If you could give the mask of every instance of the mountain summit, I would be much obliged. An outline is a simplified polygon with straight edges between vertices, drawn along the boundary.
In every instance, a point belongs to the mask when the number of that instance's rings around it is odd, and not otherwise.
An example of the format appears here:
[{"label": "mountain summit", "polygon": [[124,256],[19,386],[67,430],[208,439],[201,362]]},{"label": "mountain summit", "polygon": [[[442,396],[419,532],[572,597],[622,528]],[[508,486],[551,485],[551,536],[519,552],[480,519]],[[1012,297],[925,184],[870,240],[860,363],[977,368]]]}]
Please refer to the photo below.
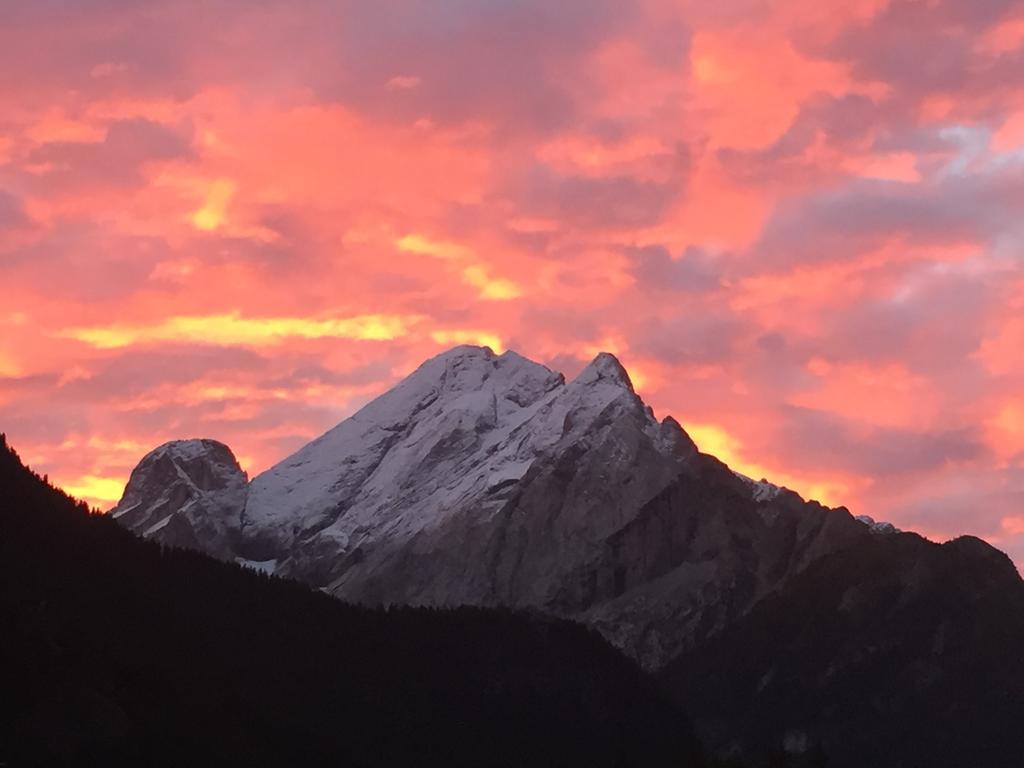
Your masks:
[{"label": "mountain summit", "polygon": [[459,346],[430,359],[385,394],[245,485],[230,450],[215,441],[185,441],[161,446],[141,461],[112,515],[139,534],[302,580],[346,600],[372,604],[501,605],[535,609],[588,622],[648,667],[656,667],[703,638],[714,634],[816,559],[871,533],[844,510],[830,510],[770,484],[751,482],[700,452],[675,419],[658,420],[632,388],[628,373],[613,355],[601,352],[573,381],[512,351],[497,355],[485,347]]}]

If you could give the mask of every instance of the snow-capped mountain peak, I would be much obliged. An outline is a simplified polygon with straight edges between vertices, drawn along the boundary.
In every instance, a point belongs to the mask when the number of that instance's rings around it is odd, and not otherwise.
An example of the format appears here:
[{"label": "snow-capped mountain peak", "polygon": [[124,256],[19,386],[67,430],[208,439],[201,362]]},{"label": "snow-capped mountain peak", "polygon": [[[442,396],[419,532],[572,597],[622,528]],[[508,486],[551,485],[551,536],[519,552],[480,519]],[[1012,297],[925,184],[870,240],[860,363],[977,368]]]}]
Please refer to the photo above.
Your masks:
[{"label": "snow-capped mountain peak", "polygon": [[630,393],[634,391],[632,383],[627,371],[613,354],[606,352],[600,352],[580,373],[573,382],[584,384],[602,381],[626,388]]},{"label": "snow-capped mountain peak", "polygon": [[[510,351],[499,355],[486,347],[459,346],[434,357],[351,416],[246,484],[226,446],[191,441],[162,447],[143,459],[114,514],[131,529],[161,541],[180,544],[305,581],[347,600],[375,603],[512,605],[583,618],[646,663],[656,665],[702,632],[710,631],[809,562],[868,530],[844,513],[813,505],[765,481],[740,483],[722,463],[701,454],[675,418],[659,420],[633,389],[628,373],[613,355],[602,352],[568,383],[561,374]],[[209,488],[195,479],[201,475],[221,479]]]}]

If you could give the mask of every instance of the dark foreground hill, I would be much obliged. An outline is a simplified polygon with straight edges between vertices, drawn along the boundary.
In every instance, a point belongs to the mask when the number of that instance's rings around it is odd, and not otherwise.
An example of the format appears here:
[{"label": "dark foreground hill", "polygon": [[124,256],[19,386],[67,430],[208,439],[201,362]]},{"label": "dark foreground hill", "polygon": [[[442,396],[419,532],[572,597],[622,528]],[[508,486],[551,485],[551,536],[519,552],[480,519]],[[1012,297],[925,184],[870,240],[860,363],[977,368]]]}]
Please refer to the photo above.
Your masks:
[{"label": "dark foreground hill", "polygon": [[694,763],[695,746],[684,720],[637,667],[581,625],[498,610],[367,609],[347,606],[304,586],[142,540],[88,510],[29,471],[0,438],[0,765],[181,765],[510,766],[686,766]]},{"label": "dark foreground hill", "polygon": [[674,660],[661,674],[666,684],[693,708],[699,731],[717,752],[737,751],[782,765],[826,765],[830,768],[1021,768],[1024,764],[1024,584],[1007,556],[976,538],[964,537],[939,545],[912,534],[877,536],[820,560],[774,597],[765,600],[719,636]]}]

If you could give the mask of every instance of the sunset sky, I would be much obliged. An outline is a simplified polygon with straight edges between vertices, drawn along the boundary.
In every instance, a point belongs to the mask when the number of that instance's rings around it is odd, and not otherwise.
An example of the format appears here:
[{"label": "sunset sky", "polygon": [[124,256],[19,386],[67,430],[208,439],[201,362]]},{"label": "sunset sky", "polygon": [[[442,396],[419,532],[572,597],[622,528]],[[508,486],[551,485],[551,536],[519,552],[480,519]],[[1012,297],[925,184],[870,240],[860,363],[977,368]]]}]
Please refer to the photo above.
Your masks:
[{"label": "sunset sky", "polygon": [[117,501],[131,468],[151,447],[175,437],[213,437],[229,444],[252,475],[330,427],[433,354],[461,342],[514,350],[572,376],[601,349],[617,353],[658,415],[674,414],[700,445],[745,473],[942,540],[964,532],[983,536],[1024,564],[1024,4],[1007,0],[726,0],[487,0],[286,2],[267,0],[6,0],[0,35],[0,427],[34,468],[104,510]]}]

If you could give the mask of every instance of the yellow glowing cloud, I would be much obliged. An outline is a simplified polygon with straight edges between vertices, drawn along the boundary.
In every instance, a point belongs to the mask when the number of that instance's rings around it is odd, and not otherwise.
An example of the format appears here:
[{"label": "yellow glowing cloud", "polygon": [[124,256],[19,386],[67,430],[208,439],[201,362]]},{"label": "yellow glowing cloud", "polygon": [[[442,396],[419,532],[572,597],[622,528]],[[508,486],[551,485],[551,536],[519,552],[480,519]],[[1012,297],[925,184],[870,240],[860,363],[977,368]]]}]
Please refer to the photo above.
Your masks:
[{"label": "yellow glowing cloud", "polygon": [[[432,240],[419,234],[409,234],[395,241],[396,247],[405,252],[422,254],[448,261],[468,261],[473,257],[473,253],[469,248],[453,242]],[[508,300],[518,298],[521,294],[520,288],[510,280],[491,277],[485,267],[479,264],[471,264],[463,268],[461,275],[464,282],[478,289],[480,298],[487,300]]]},{"label": "yellow glowing cloud", "polygon": [[218,179],[211,183],[206,192],[203,206],[192,214],[192,222],[195,227],[204,231],[212,231],[220,227],[226,217],[227,208],[235,192],[236,186],[230,179]]},{"label": "yellow glowing cloud", "polygon": [[247,318],[235,313],[223,315],[170,317],[155,325],[93,327],[68,329],[60,333],[61,337],[77,339],[100,349],[117,348],[140,343],[165,342],[188,342],[250,346],[273,345],[287,338],[343,338],[357,340],[390,340],[407,335],[410,327],[421,320],[415,316],[364,315],[342,318],[316,319],[291,317]]},{"label": "yellow glowing cloud", "polygon": [[642,392],[647,389],[651,382],[651,378],[647,373],[634,363],[631,363],[628,367],[628,371],[631,383],[637,392]]},{"label": "yellow glowing cloud", "polygon": [[702,83],[731,83],[737,79],[737,73],[729,68],[728,64],[722,60],[709,53],[699,53],[692,55],[691,63],[694,76]]},{"label": "yellow glowing cloud", "polygon": [[402,251],[433,256],[437,258],[454,260],[469,257],[472,253],[465,247],[454,242],[432,240],[424,236],[416,234],[409,234],[397,240],[394,244]]},{"label": "yellow glowing cloud", "polygon": [[1024,403],[1014,400],[1002,404],[994,415],[986,421],[988,440],[989,444],[1000,458],[1009,460],[1020,454],[1024,448]]},{"label": "yellow glowing cloud", "polygon": [[20,375],[20,369],[12,357],[0,350],[0,377],[15,377]]},{"label": "yellow glowing cloud", "polygon": [[495,353],[504,353],[504,347],[500,338],[496,335],[484,331],[466,330],[437,330],[430,333],[431,339],[436,343],[442,345],[449,345],[470,344],[490,347]]},{"label": "yellow glowing cloud", "polygon": [[740,446],[739,441],[723,429],[715,425],[707,424],[697,424],[687,423],[686,430],[702,452],[714,455],[738,471],[746,473],[740,465],[744,463],[737,457]]},{"label": "yellow glowing cloud", "polygon": [[480,292],[480,297],[486,300],[508,300],[517,298],[521,295],[521,291],[517,285],[511,281],[504,279],[496,279],[489,277],[486,270],[482,266],[474,265],[464,269],[462,275],[465,282],[477,288]]},{"label": "yellow glowing cloud", "polygon": [[60,484],[66,492],[94,506],[103,507],[111,506],[119,500],[124,489],[124,481],[120,479],[91,475],[86,475],[73,482]]},{"label": "yellow glowing cloud", "polygon": [[771,470],[762,465],[745,460],[742,456],[743,446],[737,438],[721,427],[713,424],[693,424],[687,423],[685,429],[703,453],[711,454],[728,465],[732,469],[756,480],[765,479],[776,484],[788,487],[806,497],[830,506],[840,505],[849,496],[850,488],[843,482],[832,480],[812,480],[793,476],[783,472]]}]

